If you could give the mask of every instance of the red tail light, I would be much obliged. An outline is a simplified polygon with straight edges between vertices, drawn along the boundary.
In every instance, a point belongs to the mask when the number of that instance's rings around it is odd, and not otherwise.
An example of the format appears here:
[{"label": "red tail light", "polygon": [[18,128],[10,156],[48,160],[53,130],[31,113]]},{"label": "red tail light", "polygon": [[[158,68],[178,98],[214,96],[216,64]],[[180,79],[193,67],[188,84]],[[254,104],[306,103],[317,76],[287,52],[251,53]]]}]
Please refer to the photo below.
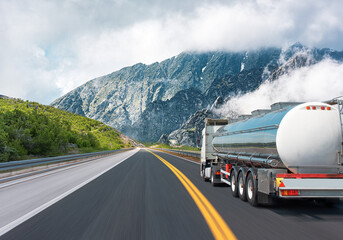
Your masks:
[{"label": "red tail light", "polygon": [[312,106],[312,110],[316,110],[316,106]]},{"label": "red tail light", "polygon": [[281,195],[284,196],[299,196],[299,191],[297,190],[281,190]]}]

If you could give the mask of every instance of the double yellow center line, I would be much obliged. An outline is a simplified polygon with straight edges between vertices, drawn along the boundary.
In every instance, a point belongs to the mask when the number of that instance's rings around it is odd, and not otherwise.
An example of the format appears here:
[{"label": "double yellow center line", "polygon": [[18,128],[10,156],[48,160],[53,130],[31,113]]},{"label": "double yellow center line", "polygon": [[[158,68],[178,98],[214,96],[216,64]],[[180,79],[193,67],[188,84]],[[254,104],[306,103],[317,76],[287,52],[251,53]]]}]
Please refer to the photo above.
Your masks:
[{"label": "double yellow center line", "polygon": [[210,229],[215,239],[235,240],[236,238],[226,223],[212,205],[206,198],[190,180],[180,171],[167,161],[161,157],[151,151],[147,150],[148,151],[164,163],[173,172],[183,185],[193,199],[202,214]]}]

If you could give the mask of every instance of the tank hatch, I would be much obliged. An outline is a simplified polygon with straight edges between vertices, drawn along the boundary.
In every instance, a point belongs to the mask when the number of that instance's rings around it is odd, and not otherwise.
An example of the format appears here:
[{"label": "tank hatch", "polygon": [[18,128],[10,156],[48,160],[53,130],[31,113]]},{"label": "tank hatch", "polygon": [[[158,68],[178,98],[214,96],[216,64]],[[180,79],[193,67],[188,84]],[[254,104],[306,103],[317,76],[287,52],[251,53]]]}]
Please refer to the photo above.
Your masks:
[{"label": "tank hatch", "polygon": [[242,115],[238,116],[238,120],[237,118],[238,121],[243,120],[249,119],[253,116],[251,115]]},{"label": "tank hatch", "polygon": [[303,102],[278,102],[271,105],[271,111],[276,111],[282,109],[283,109],[289,106],[293,106],[301,104]]},{"label": "tank hatch", "polygon": [[256,110],[255,110],[251,112],[252,116],[256,116],[265,114],[271,112],[271,110],[269,109],[258,109]]}]

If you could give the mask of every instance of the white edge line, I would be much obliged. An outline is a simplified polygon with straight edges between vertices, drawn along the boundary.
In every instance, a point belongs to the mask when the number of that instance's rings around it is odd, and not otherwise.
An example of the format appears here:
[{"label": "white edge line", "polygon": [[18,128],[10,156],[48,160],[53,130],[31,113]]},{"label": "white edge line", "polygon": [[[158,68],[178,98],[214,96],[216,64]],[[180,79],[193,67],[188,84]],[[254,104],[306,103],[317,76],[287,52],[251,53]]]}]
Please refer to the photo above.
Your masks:
[{"label": "white edge line", "polygon": [[149,148],[150,150],[154,150],[156,151],[165,153],[178,158],[182,159],[182,160],[190,162],[196,164],[200,165],[200,163],[193,161],[190,160],[176,155],[166,152],[168,151],[162,150],[163,151]]},{"label": "white edge line", "polygon": [[1,236],[27,220],[36,215],[50,206],[82,187],[95,179],[108,171],[123,162],[137,153],[137,151],[122,160],[114,165],[85,181],[71,189],[55,198],[40,206],[19,218],[4,226],[0,228],[0,236]]}]

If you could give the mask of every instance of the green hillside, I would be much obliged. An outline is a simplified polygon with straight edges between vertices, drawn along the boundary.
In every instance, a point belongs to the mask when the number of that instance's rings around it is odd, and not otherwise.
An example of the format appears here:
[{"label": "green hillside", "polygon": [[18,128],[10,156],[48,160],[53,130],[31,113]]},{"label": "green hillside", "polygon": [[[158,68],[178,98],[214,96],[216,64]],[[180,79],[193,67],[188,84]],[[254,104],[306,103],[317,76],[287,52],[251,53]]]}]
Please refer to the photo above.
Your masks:
[{"label": "green hillside", "polygon": [[0,98],[0,161],[7,161],[25,159],[33,157],[40,157],[61,155],[65,154],[118,149],[132,146],[130,141],[113,128],[106,125],[98,121],[77,115],[48,106],[42,105],[34,102],[30,102],[17,99],[5,98]]}]

